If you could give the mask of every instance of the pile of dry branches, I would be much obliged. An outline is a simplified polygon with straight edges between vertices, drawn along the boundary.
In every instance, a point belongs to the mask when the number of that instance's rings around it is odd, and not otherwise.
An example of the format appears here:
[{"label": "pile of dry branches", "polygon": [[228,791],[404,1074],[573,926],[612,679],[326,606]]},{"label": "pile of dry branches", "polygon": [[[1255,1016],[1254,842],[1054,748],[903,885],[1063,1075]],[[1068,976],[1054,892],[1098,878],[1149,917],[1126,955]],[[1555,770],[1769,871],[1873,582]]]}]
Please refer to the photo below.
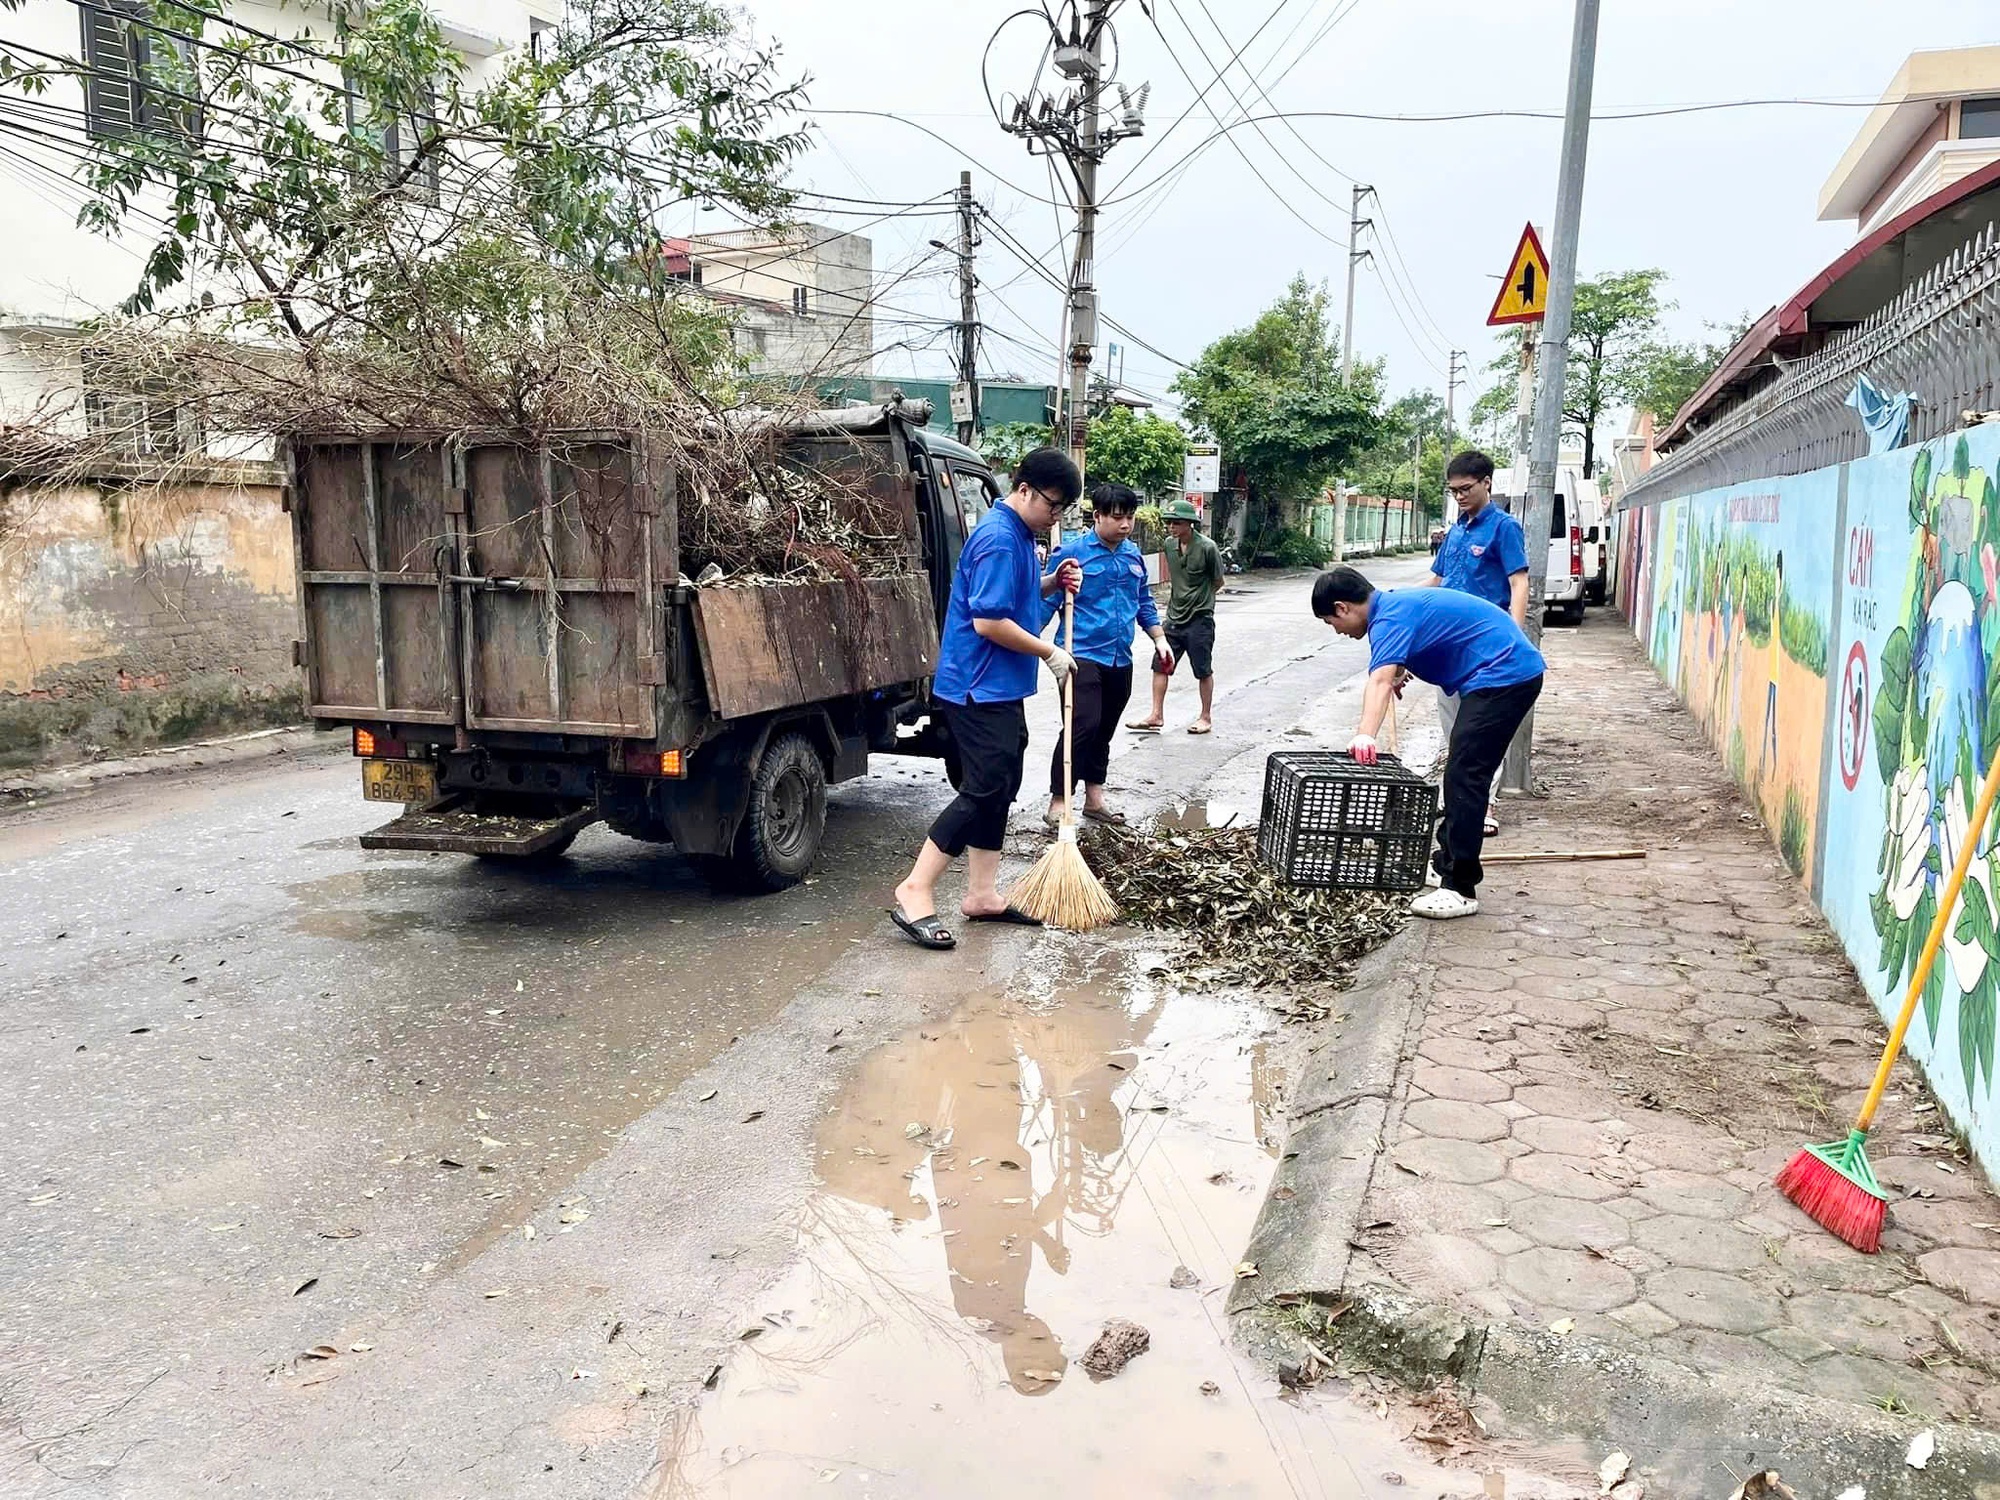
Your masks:
[{"label": "pile of dry branches", "polygon": [[1192,981],[1305,991],[1344,983],[1355,961],[1399,931],[1406,919],[1407,897],[1373,891],[1311,890],[1286,885],[1257,860],[1255,828],[1228,828],[1175,833],[1154,828],[1134,829],[1092,824],[1081,843],[1087,859],[1127,919],[1187,936],[1171,967],[1178,976]]}]

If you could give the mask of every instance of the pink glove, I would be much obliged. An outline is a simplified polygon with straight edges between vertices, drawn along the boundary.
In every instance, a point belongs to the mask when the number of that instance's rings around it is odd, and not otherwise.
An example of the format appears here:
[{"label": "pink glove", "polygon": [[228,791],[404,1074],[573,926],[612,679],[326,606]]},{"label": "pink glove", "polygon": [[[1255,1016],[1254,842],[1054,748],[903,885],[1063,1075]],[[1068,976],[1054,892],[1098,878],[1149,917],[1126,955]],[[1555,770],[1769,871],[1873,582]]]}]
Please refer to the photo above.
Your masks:
[{"label": "pink glove", "polygon": [[1356,734],[1349,745],[1349,753],[1358,764],[1371,767],[1377,763],[1378,753],[1376,740],[1371,736],[1363,734]]}]

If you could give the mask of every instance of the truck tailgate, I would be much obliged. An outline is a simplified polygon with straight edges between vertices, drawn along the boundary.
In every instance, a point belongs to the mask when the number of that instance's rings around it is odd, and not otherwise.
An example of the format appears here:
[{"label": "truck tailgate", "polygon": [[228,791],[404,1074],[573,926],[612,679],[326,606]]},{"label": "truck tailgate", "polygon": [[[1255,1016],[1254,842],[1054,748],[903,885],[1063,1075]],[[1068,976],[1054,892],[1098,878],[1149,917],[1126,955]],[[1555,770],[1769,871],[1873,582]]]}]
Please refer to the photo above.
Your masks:
[{"label": "truck tailgate", "polygon": [[693,610],[710,704],[721,718],[730,719],[917,680],[932,673],[938,649],[928,581],[921,574],[833,583],[803,583],[737,588],[714,587],[698,590]]}]

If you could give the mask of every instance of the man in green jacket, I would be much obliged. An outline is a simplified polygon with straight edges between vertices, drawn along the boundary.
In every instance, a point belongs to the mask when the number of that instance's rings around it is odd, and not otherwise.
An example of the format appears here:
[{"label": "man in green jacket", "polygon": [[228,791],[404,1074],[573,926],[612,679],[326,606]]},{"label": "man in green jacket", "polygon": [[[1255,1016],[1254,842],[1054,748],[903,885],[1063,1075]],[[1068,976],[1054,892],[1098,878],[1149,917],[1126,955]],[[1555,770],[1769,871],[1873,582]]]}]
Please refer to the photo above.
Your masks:
[{"label": "man in green jacket", "polygon": [[1214,603],[1225,573],[1217,544],[1198,530],[1196,510],[1186,499],[1173,500],[1162,511],[1169,535],[1163,546],[1171,587],[1164,625],[1168,654],[1156,657],[1151,715],[1128,722],[1128,729],[1157,732],[1163,727],[1165,701],[1170,677],[1181,659],[1188,661],[1197,683],[1200,701],[1200,715],[1187,732],[1198,735],[1210,734],[1213,693],[1212,656],[1215,638]]}]

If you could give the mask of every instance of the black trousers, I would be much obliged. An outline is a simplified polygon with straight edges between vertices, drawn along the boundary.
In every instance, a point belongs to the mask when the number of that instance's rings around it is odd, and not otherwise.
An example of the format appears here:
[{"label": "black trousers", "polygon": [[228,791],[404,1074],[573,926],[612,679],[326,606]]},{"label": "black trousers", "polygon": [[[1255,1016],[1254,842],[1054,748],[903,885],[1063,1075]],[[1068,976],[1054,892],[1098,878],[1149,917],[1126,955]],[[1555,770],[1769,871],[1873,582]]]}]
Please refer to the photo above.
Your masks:
[{"label": "black trousers", "polygon": [[1006,702],[939,705],[960,765],[959,792],[933,823],[928,838],[942,851],[956,858],[969,847],[996,852],[1003,847],[1010,809],[1022,783],[1029,733],[1022,699]]},{"label": "black trousers", "polygon": [[1483,825],[1494,777],[1515,734],[1541,692],[1544,679],[1539,675],[1528,681],[1504,688],[1476,691],[1462,695],[1449,742],[1443,792],[1444,807],[1433,864],[1445,887],[1472,898],[1484,873],[1480,860],[1484,840]]},{"label": "black trousers", "polygon": [[[1073,760],[1075,780],[1088,785],[1106,782],[1112,737],[1131,696],[1134,669],[1130,663],[1118,668],[1078,658],[1073,683],[1076,742]],[[1064,742],[1059,734],[1051,764],[1051,794],[1058,798],[1066,797],[1074,787],[1064,787]]]}]

